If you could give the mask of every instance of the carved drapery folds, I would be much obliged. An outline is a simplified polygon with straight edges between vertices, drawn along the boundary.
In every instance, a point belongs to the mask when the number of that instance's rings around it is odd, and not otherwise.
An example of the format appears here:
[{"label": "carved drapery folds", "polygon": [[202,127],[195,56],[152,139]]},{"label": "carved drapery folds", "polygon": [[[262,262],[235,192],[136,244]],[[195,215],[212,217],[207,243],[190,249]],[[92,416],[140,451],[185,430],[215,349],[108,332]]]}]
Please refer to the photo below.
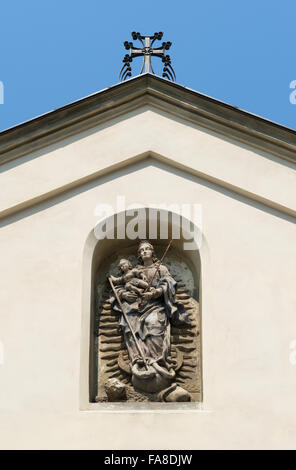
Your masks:
[{"label": "carved drapery folds", "polygon": [[[163,247],[153,246],[148,242],[140,242],[131,249],[125,250],[121,253],[117,252],[103,270],[99,270],[96,280],[95,331],[96,339],[97,388],[96,402],[116,401],[141,402],[153,401],[174,402],[200,401],[201,397],[200,323],[200,316],[196,278],[193,267],[172,246],[162,263],[159,260],[163,253]],[[111,275],[113,291],[108,279]]]}]

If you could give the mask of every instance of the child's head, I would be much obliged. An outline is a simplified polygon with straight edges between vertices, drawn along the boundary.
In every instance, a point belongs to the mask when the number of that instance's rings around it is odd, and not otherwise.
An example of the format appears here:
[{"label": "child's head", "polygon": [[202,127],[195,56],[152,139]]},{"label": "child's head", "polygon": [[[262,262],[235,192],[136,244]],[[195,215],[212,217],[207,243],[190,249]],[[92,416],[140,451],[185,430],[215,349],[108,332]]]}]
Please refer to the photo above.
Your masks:
[{"label": "child's head", "polygon": [[121,259],[119,263],[119,269],[123,272],[121,273],[125,273],[131,269],[132,269],[132,265],[130,261],[126,259]]}]

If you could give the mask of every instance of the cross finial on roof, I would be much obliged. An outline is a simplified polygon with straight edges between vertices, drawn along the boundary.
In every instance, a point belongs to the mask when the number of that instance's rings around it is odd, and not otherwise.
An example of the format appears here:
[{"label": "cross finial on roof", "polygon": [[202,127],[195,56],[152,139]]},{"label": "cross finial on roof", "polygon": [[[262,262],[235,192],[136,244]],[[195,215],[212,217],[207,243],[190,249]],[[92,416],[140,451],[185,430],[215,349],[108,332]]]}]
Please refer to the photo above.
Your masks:
[{"label": "cross finial on roof", "polygon": [[133,40],[138,40],[142,43],[142,48],[135,48],[132,42],[125,41],[124,43],[125,49],[129,50],[129,54],[124,55],[123,66],[120,72],[119,77],[121,82],[131,76],[131,63],[134,57],[143,56],[143,62],[140,73],[155,73],[152,66],[152,55],[161,58],[163,63],[164,63],[162,76],[172,81],[175,81],[176,77],[175,73],[171,65],[171,60],[169,55],[166,55],[166,51],[171,47],[172,42],[163,42],[160,48],[153,48],[152,46],[155,40],[161,40],[163,36],[163,32],[154,33],[154,36],[143,36],[138,32],[132,32],[131,35]]}]

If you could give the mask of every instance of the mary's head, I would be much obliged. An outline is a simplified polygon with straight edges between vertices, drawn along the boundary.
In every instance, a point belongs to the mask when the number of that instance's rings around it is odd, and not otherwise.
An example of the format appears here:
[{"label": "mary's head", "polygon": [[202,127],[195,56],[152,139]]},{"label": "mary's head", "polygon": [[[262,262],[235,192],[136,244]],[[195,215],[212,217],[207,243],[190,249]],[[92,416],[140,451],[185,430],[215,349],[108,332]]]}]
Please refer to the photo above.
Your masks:
[{"label": "mary's head", "polygon": [[138,259],[141,264],[145,264],[151,262],[153,263],[157,261],[157,259],[155,255],[153,245],[149,242],[146,240],[140,242],[138,249]]}]

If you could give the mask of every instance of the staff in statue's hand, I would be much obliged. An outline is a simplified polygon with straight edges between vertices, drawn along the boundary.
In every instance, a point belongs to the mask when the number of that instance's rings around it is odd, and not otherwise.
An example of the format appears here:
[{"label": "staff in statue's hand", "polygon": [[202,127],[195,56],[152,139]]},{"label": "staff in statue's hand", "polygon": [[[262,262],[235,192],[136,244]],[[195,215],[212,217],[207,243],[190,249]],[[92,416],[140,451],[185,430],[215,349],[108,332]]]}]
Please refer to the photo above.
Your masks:
[{"label": "staff in statue's hand", "polygon": [[127,314],[120,299],[112,281],[112,277],[110,276],[109,275],[108,279],[111,286],[113,292],[118,303],[124,318],[127,324],[134,339],[136,347],[140,356],[142,359],[145,368],[148,370],[148,367],[146,359],[144,353],[141,348],[137,338],[133,329],[131,325]]},{"label": "staff in statue's hand", "polygon": [[170,240],[170,241],[161,259],[156,262],[155,271],[153,276],[147,287],[141,295],[142,297],[138,304],[138,308],[140,308],[143,302],[147,302],[147,301],[152,299],[156,291],[156,290],[152,285],[154,279],[159,269],[159,268],[163,261],[171,245],[173,240]]}]

